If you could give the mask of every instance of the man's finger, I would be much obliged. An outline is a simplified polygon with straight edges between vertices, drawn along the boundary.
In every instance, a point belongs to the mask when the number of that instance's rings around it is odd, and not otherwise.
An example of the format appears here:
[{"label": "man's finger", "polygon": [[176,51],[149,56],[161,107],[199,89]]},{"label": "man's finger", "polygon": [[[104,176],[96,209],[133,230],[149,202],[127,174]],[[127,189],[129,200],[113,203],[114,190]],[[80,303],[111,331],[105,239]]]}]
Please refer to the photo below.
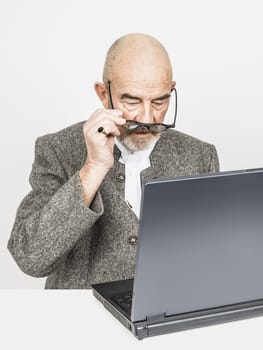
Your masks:
[{"label": "man's finger", "polygon": [[98,110],[85,122],[84,126],[84,130],[89,129],[90,129],[96,124],[105,120],[109,120],[113,122],[113,123],[117,125],[121,125],[125,124],[126,120],[126,119],[120,116],[124,113],[123,112],[116,110]]}]

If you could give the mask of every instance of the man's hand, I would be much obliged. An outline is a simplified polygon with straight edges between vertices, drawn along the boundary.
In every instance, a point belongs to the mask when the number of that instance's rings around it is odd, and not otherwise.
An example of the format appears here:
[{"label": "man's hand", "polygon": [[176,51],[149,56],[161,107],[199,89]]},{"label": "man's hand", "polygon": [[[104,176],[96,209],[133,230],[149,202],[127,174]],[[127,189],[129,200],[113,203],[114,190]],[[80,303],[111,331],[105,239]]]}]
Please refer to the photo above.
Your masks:
[{"label": "man's hand", "polygon": [[[118,125],[124,125],[126,120],[122,118],[123,112],[116,110],[97,109],[91,116],[83,126],[83,131],[88,154],[86,161],[79,173],[82,184],[84,199],[87,206],[89,206],[105,176],[112,167],[114,163],[113,148],[114,150],[114,137],[120,135]],[[98,132],[99,127],[102,127],[106,134]]]},{"label": "man's hand", "polygon": [[[83,130],[86,144],[88,152],[88,157],[86,161],[86,166],[94,168],[94,167],[103,168],[108,171],[113,165],[114,163],[113,153],[114,143],[114,136],[119,136],[120,134],[117,126],[125,124],[125,120],[122,116],[122,112],[118,110],[97,109],[91,116],[83,126]],[[98,128],[103,127],[107,135],[98,132]]]}]

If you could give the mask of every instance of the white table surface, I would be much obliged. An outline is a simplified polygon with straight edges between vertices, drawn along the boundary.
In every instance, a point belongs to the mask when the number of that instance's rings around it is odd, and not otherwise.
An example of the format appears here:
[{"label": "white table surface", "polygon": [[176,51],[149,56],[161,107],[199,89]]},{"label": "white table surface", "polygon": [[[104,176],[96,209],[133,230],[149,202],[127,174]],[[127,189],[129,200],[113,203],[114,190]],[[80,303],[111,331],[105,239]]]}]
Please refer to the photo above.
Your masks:
[{"label": "white table surface", "polygon": [[148,349],[160,349],[164,346],[171,346],[175,349],[211,349],[263,349],[263,343],[262,337],[263,331],[263,317],[255,318],[185,331],[149,338],[139,341],[97,301],[90,290],[72,291],[68,290],[60,291],[32,290],[0,290],[0,343],[1,349],[35,349],[39,350],[60,349],[89,349],[93,348],[100,349],[135,349],[139,348]]}]

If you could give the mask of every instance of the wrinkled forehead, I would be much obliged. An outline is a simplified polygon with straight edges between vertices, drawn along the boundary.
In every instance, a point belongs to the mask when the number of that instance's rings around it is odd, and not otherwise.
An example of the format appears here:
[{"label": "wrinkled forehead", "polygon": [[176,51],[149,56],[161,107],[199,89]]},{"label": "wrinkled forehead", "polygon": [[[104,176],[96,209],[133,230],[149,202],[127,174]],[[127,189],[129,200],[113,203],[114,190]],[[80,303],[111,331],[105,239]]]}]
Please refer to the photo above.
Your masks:
[{"label": "wrinkled forehead", "polygon": [[114,85],[121,89],[150,89],[154,90],[162,89],[170,86],[172,81],[172,72],[169,65],[164,64],[161,62],[149,62],[149,65],[142,62],[137,62],[128,61],[124,62],[115,67],[115,68],[112,72],[111,78]]}]

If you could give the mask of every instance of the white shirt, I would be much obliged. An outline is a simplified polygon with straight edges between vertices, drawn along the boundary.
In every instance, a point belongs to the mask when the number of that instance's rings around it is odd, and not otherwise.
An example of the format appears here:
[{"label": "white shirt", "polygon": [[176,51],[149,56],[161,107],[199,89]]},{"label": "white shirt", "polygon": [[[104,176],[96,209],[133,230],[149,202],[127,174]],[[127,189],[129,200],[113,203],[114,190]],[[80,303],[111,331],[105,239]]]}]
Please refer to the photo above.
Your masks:
[{"label": "white shirt", "polygon": [[157,141],[157,139],[153,141],[153,142],[149,148],[145,150],[140,150],[133,152],[128,149],[115,137],[115,143],[121,152],[121,155],[119,161],[125,165],[125,199],[128,204],[134,212],[138,218],[140,214],[141,192],[141,181],[140,174],[142,170],[147,168],[151,166],[150,159],[150,155]]}]

